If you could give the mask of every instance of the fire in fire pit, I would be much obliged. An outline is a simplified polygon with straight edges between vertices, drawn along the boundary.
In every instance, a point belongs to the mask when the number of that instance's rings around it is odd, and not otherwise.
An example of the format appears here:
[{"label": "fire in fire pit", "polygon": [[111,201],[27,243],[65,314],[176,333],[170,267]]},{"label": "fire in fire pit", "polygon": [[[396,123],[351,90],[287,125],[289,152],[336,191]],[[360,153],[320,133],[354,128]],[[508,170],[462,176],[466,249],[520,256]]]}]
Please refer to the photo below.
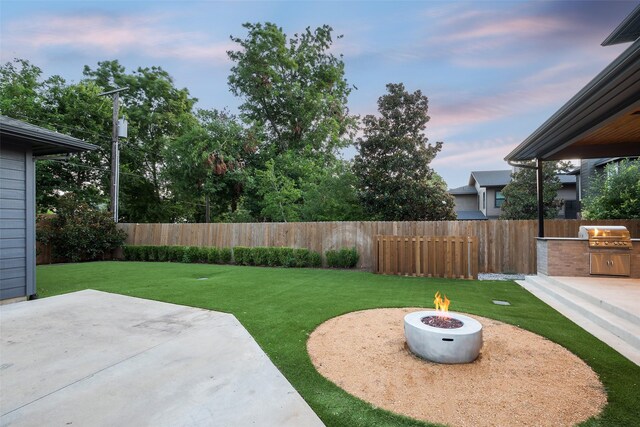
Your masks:
[{"label": "fire in fire pit", "polygon": [[428,316],[421,319],[422,323],[434,327],[448,329],[459,328],[463,326],[463,322],[448,315],[448,312],[450,301],[445,295],[443,300],[438,290],[435,295],[434,303],[436,310],[440,314],[433,316]]},{"label": "fire in fire pit", "polygon": [[409,349],[419,357],[438,363],[470,363],[478,357],[482,344],[482,326],[479,322],[472,318],[461,314],[448,311],[451,300],[437,292],[435,296],[434,303],[436,310],[409,313],[404,319],[405,336]]}]

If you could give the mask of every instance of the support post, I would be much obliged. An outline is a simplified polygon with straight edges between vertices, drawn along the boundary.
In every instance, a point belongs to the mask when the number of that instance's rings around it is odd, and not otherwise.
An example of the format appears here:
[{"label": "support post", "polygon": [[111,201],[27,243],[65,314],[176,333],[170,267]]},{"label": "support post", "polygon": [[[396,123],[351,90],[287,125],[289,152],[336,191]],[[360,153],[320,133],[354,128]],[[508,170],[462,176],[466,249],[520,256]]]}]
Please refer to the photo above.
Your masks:
[{"label": "support post", "polygon": [[536,158],[536,163],[537,190],[538,212],[538,237],[544,237],[544,183],[543,166],[543,162],[540,158]]}]

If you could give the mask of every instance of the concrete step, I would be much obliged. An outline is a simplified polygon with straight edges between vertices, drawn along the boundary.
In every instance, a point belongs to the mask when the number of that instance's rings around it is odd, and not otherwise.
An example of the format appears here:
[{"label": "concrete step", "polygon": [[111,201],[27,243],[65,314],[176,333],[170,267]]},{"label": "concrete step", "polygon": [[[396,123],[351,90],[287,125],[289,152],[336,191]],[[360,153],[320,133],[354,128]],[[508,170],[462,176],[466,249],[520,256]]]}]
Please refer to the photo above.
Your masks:
[{"label": "concrete step", "polygon": [[538,275],[540,276],[530,276],[542,278],[554,286],[561,288],[566,291],[577,296],[586,301],[616,315],[640,327],[640,312],[633,312],[611,303],[598,296],[592,294],[575,286],[571,286],[553,277]]},{"label": "concrete step", "polygon": [[593,335],[613,348],[633,362],[640,366],[640,326],[597,305],[546,280],[546,277],[532,276],[527,276],[524,281],[515,281],[527,290],[572,321]]},{"label": "concrete step", "polygon": [[588,299],[581,298],[578,293],[567,291],[565,287],[561,287],[557,286],[558,281],[553,281],[549,278],[545,276],[528,276],[525,280],[529,281],[542,290],[580,314],[589,320],[608,330],[640,351],[640,323],[635,323],[608,310],[593,303]]}]

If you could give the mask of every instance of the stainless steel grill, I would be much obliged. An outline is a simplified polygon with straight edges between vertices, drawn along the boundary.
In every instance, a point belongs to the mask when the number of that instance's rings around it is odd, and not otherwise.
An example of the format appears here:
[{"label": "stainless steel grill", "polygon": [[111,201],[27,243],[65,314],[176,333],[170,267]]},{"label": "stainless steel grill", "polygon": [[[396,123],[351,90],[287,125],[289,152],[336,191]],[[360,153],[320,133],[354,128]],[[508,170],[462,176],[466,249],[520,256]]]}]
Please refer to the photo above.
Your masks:
[{"label": "stainless steel grill", "polygon": [[622,226],[580,226],[578,237],[588,239],[589,248],[632,249],[632,244],[630,234],[626,227]]}]

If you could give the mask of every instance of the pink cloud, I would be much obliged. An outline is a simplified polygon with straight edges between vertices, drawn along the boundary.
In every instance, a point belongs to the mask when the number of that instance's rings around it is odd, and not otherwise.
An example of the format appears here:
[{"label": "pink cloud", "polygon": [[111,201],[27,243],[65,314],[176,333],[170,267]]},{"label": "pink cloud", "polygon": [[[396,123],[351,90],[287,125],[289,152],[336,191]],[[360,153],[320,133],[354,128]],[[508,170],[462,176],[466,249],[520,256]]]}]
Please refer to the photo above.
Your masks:
[{"label": "pink cloud", "polygon": [[[598,45],[610,30],[608,23],[592,22],[586,15],[575,17],[578,11],[567,8],[558,10],[552,4],[538,3],[531,3],[513,7],[504,7],[499,10],[466,10],[462,8],[440,9],[441,15],[435,25],[424,32],[422,50],[436,57],[446,57],[455,65],[472,68],[488,68],[517,67],[527,63],[533,64],[543,54],[548,54],[551,48],[554,55],[570,57],[593,55],[593,46]],[[597,52],[596,56],[607,56],[611,58],[608,52]]]},{"label": "pink cloud", "polygon": [[560,19],[547,17],[535,17],[513,17],[506,19],[499,19],[486,22],[478,21],[465,31],[458,31],[447,35],[447,39],[456,42],[462,42],[468,40],[477,40],[483,38],[489,38],[498,37],[502,39],[509,39],[535,36],[539,36],[560,31],[567,27],[567,23]]},{"label": "pink cloud", "polygon": [[471,165],[468,170],[464,169],[465,173],[470,172],[472,168],[475,170],[480,170],[490,165],[494,165],[499,164],[501,168],[509,167],[502,159],[520,143],[514,138],[496,138],[478,142],[450,143],[444,144],[443,151],[433,160],[432,165],[436,168],[442,168],[452,166],[462,167],[467,164]]},{"label": "pink cloud", "polygon": [[529,75],[517,81],[505,86],[499,91],[491,93],[467,94],[454,94],[452,99],[452,94],[431,96],[430,111],[431,120],[429,126],[432,133],[437,135],[441,138],[453,136],[475,125],[494,122],[516,116],[520,116],[543,109],[552,110],[561,106],[567,101],[594,76],[592,70],[585,70],[571,64],[560,64]]},{"label": "pink cloud", "polygon": [[129,52],[143,51],[153,57],[167,57],[221,64],[229,62],[225,52],[234,46],[229,42],[211,41],[208,35],[197,32],[174,31],[162,24],[168,17],[160,15],[153,16],[115,17],[103,15],[83,15],[81,16],[60,16],[38,17],[25,21],[12,23],[3,43],[18,51],[36,51],[56,47],[67,48],[83,51],[92,51],[99,50],[111,55]]}]

